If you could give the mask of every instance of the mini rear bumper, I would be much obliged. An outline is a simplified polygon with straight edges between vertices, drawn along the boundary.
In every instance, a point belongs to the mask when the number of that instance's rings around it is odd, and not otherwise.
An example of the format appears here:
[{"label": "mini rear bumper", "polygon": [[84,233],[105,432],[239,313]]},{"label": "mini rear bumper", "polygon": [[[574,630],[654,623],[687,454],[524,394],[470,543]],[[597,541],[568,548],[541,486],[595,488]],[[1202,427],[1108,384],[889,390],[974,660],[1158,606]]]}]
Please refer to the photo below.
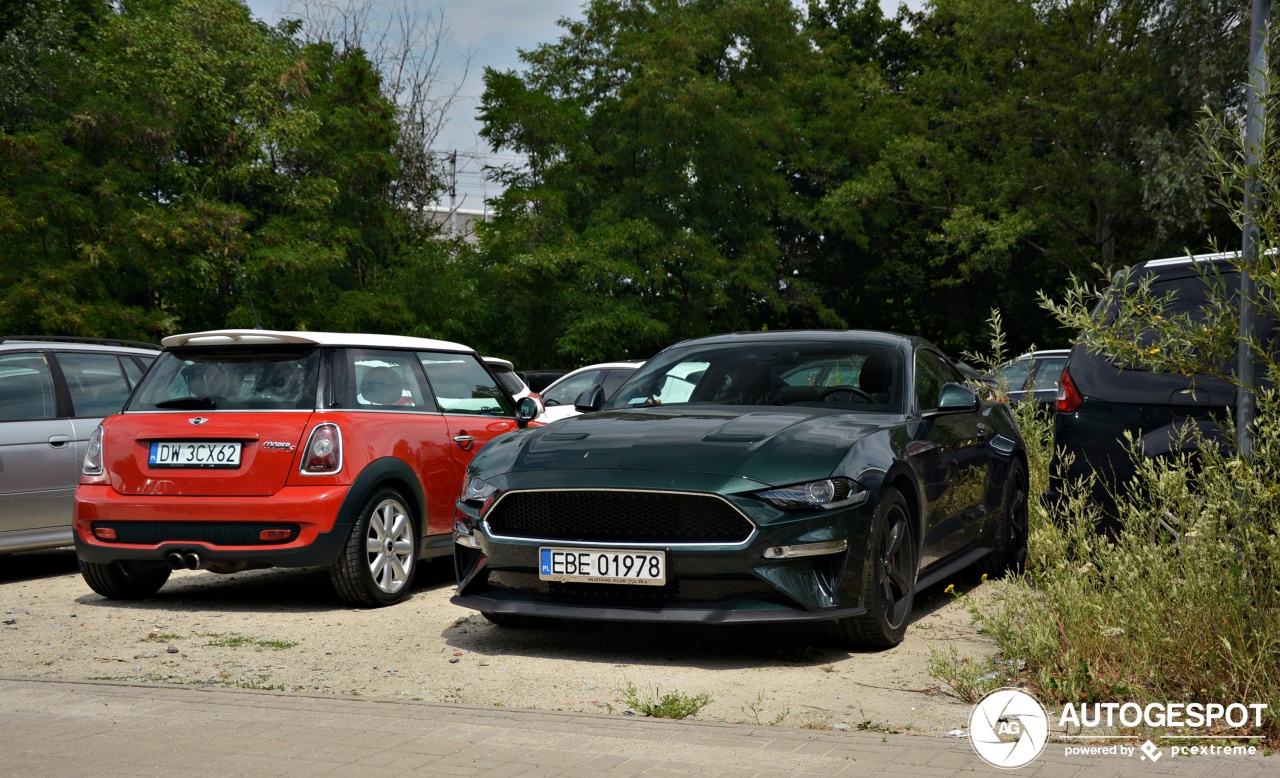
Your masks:
[{"label": "mini rear bumper", "polygon": [[[195,553],[208,562],[244,562],[254,566],[304,567],[328,565],[337,560],[350,534],[351,519],[343,520],[341,509],[350,487],[289,487],[270,497],[223,497],[118,495],[108,486],[81,485],[76,494],[73,525],[75,545],[79,558],[87,562],[140,561],[164,562],[171,553]],[[95,536],[95,527],[127,528],[131,525],[138,530],[145,526],[147,542],[103,540]],[[256,542],[244,539],[244,528],[291,528],[291,539],[286,542]]]}]

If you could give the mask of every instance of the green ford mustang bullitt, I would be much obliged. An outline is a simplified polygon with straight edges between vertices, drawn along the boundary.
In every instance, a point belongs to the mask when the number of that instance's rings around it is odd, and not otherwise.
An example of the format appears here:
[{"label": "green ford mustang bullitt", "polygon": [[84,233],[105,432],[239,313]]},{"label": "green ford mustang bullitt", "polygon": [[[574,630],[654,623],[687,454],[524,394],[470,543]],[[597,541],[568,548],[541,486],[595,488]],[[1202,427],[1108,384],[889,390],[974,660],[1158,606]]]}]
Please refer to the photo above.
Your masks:
[{"label": "green ford mustang bullitt", "polygon": [[991,575],[1022,568],[1027,536],[1027,468],[1023,441],[1007,406],[981,399],[942,352],[920,338],[868,331],[797,331],[725,335],[683,342],[654,356],[604,404],[592,389],[577,398],[583,416],[507,434],[489,443],[471,462],[455,518],[456,604],[475,609],[499,625],[521,626],[543,617],[629,621],[735,623],[827,621],[842,644],[884,648],[902,642],[915,591],[973,564]]}]

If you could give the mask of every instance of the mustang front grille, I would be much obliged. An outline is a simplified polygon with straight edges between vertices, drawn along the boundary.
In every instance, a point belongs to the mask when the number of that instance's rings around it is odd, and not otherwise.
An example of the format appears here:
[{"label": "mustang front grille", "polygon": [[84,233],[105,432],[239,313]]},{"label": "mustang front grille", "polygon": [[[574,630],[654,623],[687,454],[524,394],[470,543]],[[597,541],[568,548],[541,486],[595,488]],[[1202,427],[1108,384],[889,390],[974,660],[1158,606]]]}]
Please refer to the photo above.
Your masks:
[{"label": "mustang front grille", "polygon": [[747,540],[755,528],[750,521],[725,500],[711,495],[636,491],[578,490],[510,492],[501,498],[485,518],[491,533],[498,536],[535,539],[613,543],[672,543],[738,544]]},{"label": "mustang front grille", "polygon": [[[202,542],[220,546],[244,546],[277,545],[295,540],[298,535],[298,525],[260,522],[214,522],[170,521],[150,522],[107,521],[92,523],[92,529],[106,528],[115,530],[117,536],[110,543],[145,545],[155,545],[167,542]],[[262,530],[281,530],[289,530],[289,536],[281,540],[264,541],[259,538]]]}]

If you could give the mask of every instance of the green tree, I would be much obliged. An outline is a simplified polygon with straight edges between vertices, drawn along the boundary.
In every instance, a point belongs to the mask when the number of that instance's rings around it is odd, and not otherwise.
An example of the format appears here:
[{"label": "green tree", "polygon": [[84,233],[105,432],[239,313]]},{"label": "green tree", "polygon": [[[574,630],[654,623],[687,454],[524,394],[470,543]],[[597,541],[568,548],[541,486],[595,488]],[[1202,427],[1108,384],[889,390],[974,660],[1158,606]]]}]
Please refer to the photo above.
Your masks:
[{"label": "green tree", "polygon": [[523,55],[525,73],[486,71],[482,133],[494,147],[527,155],[527,168],[505,170],[495,225],[484,233],[491,283],[523,342],[520,350],[541,364],[647,355],[675,340],[722,330],[753,329],[785,319],[789,272],[774,227],[789,191],[786,155],[799,141],[798,106],[808,55],[795,8],[783,0],[596,0],[585,7],[585,19],[562,22],[566,35]]},{"label": "green tree", "polygon": [[[1222,239],[1232,228],[1221,209],[1211,209],[1195,134],[1195,114],[1206,104],[1215,111],[1238,110],[1242,96],[1238,75],[1246,54],[1241,5],[1204,0],[1076,0],[1068,4],[1036,0],[936,0],[908,18],[913,37],[890,111],[910,105],[913,117],[896,125],[873,161],[832,192],[823,205],[832,225],[851,233],[868,251],[849,255],[850,267],[880,281],[863,295],[832,303],[837,311],[851,317],[850,307],[879,311],[876,319],[932,338],[956,350],[973,347],[987,312],[994,304],[1021,327],[1011,335],[1016,346],[1057,343],[1064,337],[1035,305],[1035,290],[1061,288],[1069,275],[1097,262],[1108,268],[1181,252],[1186,245],[1203,245],[1205,231]],[[838,261],[827,272],[840,273]]]},{"label": "green tree", "polygon": [[405,331],[415,323],[392,279],[422,238],[422,226],[389,195],[398,171],[396,109],[382,93],[380,76],[360,50],[296,40],[296,23],[272,30],[255,21],[238,0],[129,0],[101,18],[93,34],[74,38],[63,24],[57,40],[86,41],[73,67],[46,69],[55,108],[34,109],[0,136],[0,330],[157,338],[173,331],[227,326]]}]

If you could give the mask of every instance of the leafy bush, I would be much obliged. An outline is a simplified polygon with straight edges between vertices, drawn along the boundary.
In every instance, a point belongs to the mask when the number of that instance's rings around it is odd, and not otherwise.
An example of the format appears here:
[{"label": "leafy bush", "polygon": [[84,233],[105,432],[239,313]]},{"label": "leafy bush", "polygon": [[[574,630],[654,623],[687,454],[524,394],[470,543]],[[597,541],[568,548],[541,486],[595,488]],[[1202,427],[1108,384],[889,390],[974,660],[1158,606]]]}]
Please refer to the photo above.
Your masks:
[{"label": "leafy bush", "polygon": [[[1262,726],[1241,728],[1236,734],[1258,735],[1274,749],[1280,742],[1280,394],[1265,387],[1257,392],[1252,447],[1244,456],[1205,441],[1197,454],[1155,459],[1139,458],[1134,482],[1116,498],[1123,530],[1111,536],[1096,533],[1097,511],[1088,501],[1086,484],[1066,485],[1066,501],[1051,518],[1038,499],[1046,483],[1053,440],[1049,421],[1024,406],[1018,411],[1029,451],[1031,483],[1030,547],[1026,574],[999,583],[997,596],[985,603],[967,602],[977,622],[997,643],[1006,661],[1026,668],[1021,679],[1047,703],[1116,702],[1267,703]],[[1210,276],[1211,301],[1199,315],[1176,314],[1169,298],[1154,297],[1148,285],[1137,281],[1126,293],[1106,299],[1111,314],[1106,322],[1092,314],[1106,293],[1077,280],[1061,304],[1042,299],[1086,348],[1148,370],[1215,376],[1233,382],[1240,292]],[[1242,181],[1255,179],[1260,207],[1256,217],[1261,261],[1249,265],[1239,256],[1234,261],[1257,281],[1255,303],[1263,317],[1280,322],[1280,264],[1276,263],[1280,218],[1280,147],[1267,142],[1256,165],[1242,149],[1224,151],[1240,134],[1211,119],[1203,127],[1205,143],[1215,161],[1219,201],[1244,226]],[[1253,337],[1269,386],[1280,386],[1280,367],[1273,342]]]}]

